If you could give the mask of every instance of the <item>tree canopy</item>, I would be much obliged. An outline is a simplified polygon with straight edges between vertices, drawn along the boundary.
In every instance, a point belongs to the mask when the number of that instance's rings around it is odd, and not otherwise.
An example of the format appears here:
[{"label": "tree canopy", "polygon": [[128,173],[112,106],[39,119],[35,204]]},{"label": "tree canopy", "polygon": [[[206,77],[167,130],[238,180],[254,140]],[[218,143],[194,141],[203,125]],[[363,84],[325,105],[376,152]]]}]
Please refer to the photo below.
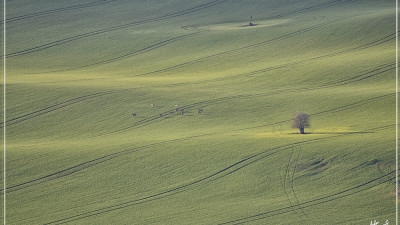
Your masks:
[{"label": "tree canopy", "polygon": [[304,128],[306,128],[310,127],[309,117],[311,117],[308,114],[300,112],[296,112],[298,113],[295,113],[295,116],[293,121],[292,128],[298,128],[300,133],[302,134],[306,133],[304,131]]}]

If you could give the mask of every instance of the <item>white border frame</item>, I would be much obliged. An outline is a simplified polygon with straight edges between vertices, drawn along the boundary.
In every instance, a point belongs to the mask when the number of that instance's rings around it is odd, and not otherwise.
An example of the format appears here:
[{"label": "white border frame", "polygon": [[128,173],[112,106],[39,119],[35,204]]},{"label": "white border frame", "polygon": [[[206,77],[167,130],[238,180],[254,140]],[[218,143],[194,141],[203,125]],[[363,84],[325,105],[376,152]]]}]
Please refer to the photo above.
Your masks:
[{"label": "white border frame", "polygon": [[3,177],[3,224],[5,225],[6,223],[6,0],[3,0],[3,125]]},{"label": "white border frame", "polygon": [[396,0],[396,17],[395,15],[396,21],[396,86],[395,84],[396,88],[396,191],[395,195],[396,201],[396,225],[398,225],[398,201],[399,195],[398,197],[399,191],[399,187],[398,182],[399,184],[398,174],[399,176],[398,169],[399,171],[398,162],[398,136],[398,89],[398,0]]},{"label": "white border frame", "polygon": [[[3,125],[4,123],[3,130],[3,224],[6,225],[6,0],[3,0],[3,45]],[[396,21],[396,58],[396,72],[395,77],[396,83],[395,88],[396,86],[396,117],[395,121],[396,125],[396,170],[396,192],[395,196],[396,200],[396,225],[399,225],[398,220],[399,184],[398,175],[399,177],[398,143],[399,132],[398,129],[398,105],[399,101],[398,94],[398,58],[399,60],[398,53],[398,39],[399,25],[398,21],[399,17],[398,14],[399,12],[398,7],[399,7],[398,0],[396,0],[396,5],[395,3],[396,11],[395,9],[396,17],[395,15]]]},{"label": "white border frame", "polygon": [[3,221],[4,225],[6,224],[6,0],[3,0],[3,125],[4,123],[3,130]]}]

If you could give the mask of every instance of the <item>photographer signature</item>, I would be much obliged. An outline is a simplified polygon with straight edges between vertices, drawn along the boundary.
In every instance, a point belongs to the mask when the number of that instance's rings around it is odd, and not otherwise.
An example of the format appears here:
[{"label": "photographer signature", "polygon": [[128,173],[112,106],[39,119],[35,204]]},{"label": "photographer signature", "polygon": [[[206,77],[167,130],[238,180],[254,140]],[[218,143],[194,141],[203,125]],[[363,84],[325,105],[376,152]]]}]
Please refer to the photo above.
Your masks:
[{"label": "photographer signature", "polygon": [[[374,221],[371,221],[370,225],[379,225],[379,221],[378,223],[375,219]],[[386,222],[382,225],[389,225],[389,221],[387,219]]]}]

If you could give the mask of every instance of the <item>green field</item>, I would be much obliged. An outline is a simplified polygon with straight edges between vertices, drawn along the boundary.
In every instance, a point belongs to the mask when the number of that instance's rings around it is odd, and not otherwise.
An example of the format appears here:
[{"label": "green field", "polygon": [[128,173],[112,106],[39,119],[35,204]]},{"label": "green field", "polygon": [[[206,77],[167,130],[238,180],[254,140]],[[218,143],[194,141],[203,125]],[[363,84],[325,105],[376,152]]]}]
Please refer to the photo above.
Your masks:
[{"label": "green field", "polygon": [[[372,221],[395,224],[396,188],[396,114],[396,55],[395,2],[387,0],[200,0],[73,0],[65,1],[43,0],[7,0],[6,43],[6,122],[0,125],[6,127],[6,224],[268,224],[368,224]],[[303,136],[290,126],[296,111],[310,114],[311,126]],[[255,26],[248,26],[251,17]]]}]

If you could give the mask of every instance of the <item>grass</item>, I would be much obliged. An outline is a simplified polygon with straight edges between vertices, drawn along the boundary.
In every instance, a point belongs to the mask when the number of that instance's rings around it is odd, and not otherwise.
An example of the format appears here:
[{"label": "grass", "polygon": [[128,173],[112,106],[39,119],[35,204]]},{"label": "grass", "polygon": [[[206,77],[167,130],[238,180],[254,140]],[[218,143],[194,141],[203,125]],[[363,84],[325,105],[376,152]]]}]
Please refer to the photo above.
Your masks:
[{"label": "grass", "polygon": [[[388,1],[205,1],[188,2],[184,1],[78,1],[49,4],[46,0],[22,4],[19,0],[8,3],[7,76],[7,224],[329,224],[366,224],[373,220],[395,223],[395,94],[394,5]],[[311,128],[306,129],[307,135],[300,135],[290,126],[296,110],[311,114]],[[258,26],[245,27],[251,15]]]}]

